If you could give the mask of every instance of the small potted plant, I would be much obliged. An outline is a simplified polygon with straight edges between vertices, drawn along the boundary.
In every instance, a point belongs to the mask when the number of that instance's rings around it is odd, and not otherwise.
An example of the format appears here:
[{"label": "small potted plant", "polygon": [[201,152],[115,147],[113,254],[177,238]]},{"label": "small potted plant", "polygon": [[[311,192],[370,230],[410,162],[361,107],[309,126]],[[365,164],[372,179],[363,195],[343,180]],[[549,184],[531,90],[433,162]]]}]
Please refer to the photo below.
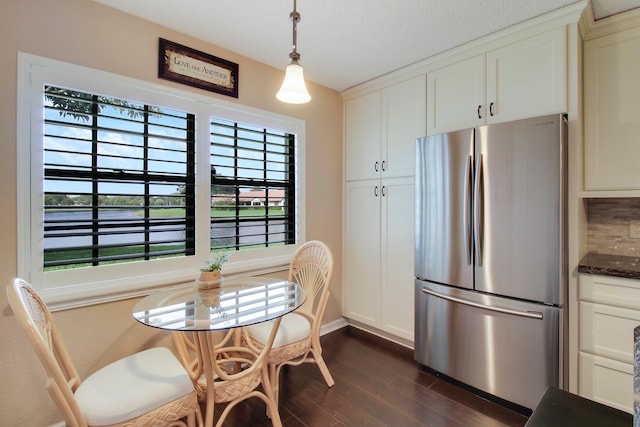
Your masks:
[{"label": "small potted plant", "polygon": [[213,259],[209,259],[205,261],[205,267],[201,268],[197,281],[201,287],[206,286],[210,286],[212,287],[219,284],[222,280],[221,271],[223,265],[228,259],[230,255],[229,251],[219,255]]}]

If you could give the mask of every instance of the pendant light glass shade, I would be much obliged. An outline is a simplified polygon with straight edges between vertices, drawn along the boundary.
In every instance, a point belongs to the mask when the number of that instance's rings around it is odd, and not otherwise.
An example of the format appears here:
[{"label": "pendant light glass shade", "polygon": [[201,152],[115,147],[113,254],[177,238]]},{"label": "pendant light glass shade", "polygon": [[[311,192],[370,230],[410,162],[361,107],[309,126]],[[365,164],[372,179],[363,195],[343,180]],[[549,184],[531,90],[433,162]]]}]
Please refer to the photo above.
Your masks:
[{"label": "pendant light glass shade", "polygon": [[305,103],[310,101],[311,97],[308,92],[305,83],[303,73],[303,69],[296,61],[289,64],[286,68],[285,77],[281,87],[276,96],[278,100],[288,103],[297,104]]},{"label": "pendant light glass shade", "polygon": [[310,101],[311,97],[308,92],[304,81],[303,70],[299,63],[300,54],[297,51],[297,24],[300,20],[300,15],[296,9],[296,0],[293,0],[293,10],[290,14],[290,19],[293,24],[293,35],[292,52],[289,54],[290,62],[286,68],[285,77],[281,87],[276,96],[277,99],[283,102],[295,104],[302,104]]}]

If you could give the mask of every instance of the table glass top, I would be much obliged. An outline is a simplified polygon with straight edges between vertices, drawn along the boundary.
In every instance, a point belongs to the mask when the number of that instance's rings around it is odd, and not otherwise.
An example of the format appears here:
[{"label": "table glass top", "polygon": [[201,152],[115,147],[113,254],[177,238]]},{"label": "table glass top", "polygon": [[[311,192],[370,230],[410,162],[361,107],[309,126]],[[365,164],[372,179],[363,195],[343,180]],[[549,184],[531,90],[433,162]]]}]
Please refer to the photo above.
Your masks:
[{"label": "table glass top", "polygon": [[163,329],[188,331],[221,330],[248,325],[274,319],[298,308],[304,301],[306,297],[304,290],[297,283],[271,278],[237,278],[224,281],[219,288],[200,290],[196,284],[154,292],[141,300],[134,306],[132,313],[135,319],[146,325]]}]

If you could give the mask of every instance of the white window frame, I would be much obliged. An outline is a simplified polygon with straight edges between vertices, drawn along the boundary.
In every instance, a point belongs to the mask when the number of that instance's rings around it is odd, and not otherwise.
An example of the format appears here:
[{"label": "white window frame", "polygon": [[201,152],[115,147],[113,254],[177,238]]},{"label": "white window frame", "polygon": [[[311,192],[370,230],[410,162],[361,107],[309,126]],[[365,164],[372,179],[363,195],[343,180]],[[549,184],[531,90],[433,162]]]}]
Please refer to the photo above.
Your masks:
[{"label": "white window frame", "polygon": [[[127,298],[145,294],[160,287],[193,281],[199,269],[210,255],[209,238],[210,207],[209,192],[210,185],[209,160],[210,139],[209,134],[211,117],[283,131],[296,135],[296,242],[305,242],[305,228],[305,121],[194,93],[38,56],[18,52],[17,108],[17,274],[32,284],[52,309],[61,309]],[[43,207],[43,122],[44,100],[43,88],[45,84],[57,86],[174,109],[196,114],[196,255],[191,256],[55,271],[43,271],[43,243],[42,239]],[[229,261],[225,266],[225,275],[241,275],[262,274],[286,269],[297,245],[287,245],[233,252]]]}]

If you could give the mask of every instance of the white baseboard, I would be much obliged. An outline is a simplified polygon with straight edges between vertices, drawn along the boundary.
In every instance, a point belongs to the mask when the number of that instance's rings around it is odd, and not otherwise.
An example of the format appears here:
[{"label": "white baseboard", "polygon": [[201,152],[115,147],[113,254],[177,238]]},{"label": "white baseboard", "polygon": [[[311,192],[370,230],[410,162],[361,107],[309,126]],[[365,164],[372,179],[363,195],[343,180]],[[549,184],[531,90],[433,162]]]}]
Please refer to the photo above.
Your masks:
[{"label": "white baseboard", "polygon": [[324,335],[335,331],[344,327],[348,326],[348,323],[345,318],[341,318],[327,324],[325,324],[321,326],[320,335]]},{"label": "white baseboard", "polygon": [[375,328],[360,323],[351,319],[350,318],[347,322],[349,326],[354,327],[361,330],[384,339],[391,342],[398,344],[409,349],[414,350],[415,348],[414,342],[396,336],[385,332]]}]

